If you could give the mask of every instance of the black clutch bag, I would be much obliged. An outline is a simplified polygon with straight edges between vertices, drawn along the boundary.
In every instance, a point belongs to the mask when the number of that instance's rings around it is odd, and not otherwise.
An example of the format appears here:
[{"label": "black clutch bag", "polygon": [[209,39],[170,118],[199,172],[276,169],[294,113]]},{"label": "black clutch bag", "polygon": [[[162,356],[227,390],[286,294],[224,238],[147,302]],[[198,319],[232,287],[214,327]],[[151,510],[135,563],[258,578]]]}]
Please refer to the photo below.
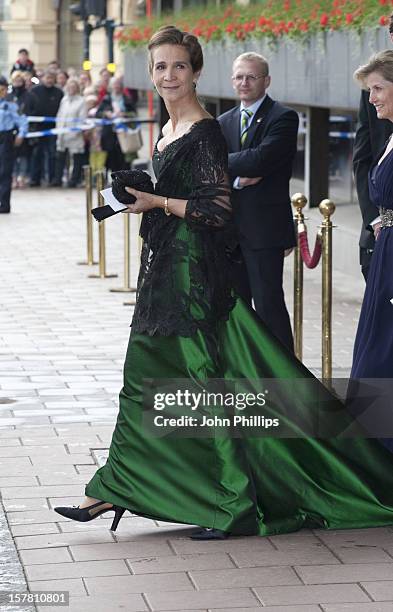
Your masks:
[{"label": "black clutch bag", "polygon": [[[150,175],[142,170],[137,169],[133,170],[124,170],[111,173],[112,183],[112,192],[114,197],[121,203],[125,205],[132,205],[136,200],[135,196],[129,193],[125,189],[125,187],[131,187],[147,193],[154,193],[154,187]],[[108,205],[95,208],[91,211],[94,217],[97,221],[101,221],[121,211],[115,211]]]}]

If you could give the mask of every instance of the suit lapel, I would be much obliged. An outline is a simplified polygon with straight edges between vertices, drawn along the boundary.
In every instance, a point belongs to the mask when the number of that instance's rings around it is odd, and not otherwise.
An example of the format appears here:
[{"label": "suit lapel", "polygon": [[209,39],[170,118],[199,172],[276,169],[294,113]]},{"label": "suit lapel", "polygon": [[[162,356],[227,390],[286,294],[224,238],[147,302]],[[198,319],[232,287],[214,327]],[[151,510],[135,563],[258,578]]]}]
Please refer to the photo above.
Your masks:
[{"label": "suit lapel", "polygon": [[240,150],[240,105],[232,110],[231,114],[229,118],[229,124],[225,134],[226,139],[229,152],[236,152]]},{"label": "suit lapel", "polygon": [[[257,113],[253,119],[249,128],[242,149],[249,148],[253,140],[257,133],[259,134],[264,131],[266,122],[266,118],[275,102],[267,95],[266,95],[265,99],[258,109]],[[240,134],[239,136],[239,144],[240,142]]]}]

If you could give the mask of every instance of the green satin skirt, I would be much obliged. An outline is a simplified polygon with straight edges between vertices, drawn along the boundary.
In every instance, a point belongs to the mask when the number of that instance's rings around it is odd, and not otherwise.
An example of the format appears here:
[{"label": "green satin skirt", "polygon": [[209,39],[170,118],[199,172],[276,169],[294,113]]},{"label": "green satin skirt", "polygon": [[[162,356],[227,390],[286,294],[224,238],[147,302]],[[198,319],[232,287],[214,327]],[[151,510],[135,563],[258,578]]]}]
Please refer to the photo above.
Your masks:
[{"label": "green satin skirt", "polygon": [[[393,525],[393,455],[377,441],[361,437],[345,438],[245,437],[237,438],[226,436],[197,437],[153,436],[148,434],[143,423],[143,379],[181,379],[204,380],[210,378],[245,379],[312,379],[310,372],[273,337],[244,303],[239,299],[227,322],[220,323],[216,337],[207,337],[201,331],[192,337],[150,337],[146,335],[131,335],[124,368],[124,386],[120,393],[120,408],[106,464],[97,471],[86,487],[86,495],[127,508],[132,513],[156,519],[214,528],[240,535],[265,535],[289,532],[305,527],[322,527],[330,529],[372,527]],[[309,397],[287,392],[288,415],[295,414],[306,421],[314,418]],[[218,357],[212,357],[211,342],[216,344]]]}]

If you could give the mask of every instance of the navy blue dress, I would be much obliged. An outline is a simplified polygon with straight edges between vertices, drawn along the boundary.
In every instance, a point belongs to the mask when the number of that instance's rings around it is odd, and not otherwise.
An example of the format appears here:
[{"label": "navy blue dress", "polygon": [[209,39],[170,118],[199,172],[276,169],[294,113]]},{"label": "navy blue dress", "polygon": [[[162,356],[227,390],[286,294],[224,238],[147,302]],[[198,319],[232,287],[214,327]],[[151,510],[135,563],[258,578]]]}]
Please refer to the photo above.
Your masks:
[{"label": "navy blue dress", "polygon": [[363,302],[355,342],[351,378],[393,378],[393,149],[379,165],[375,165],[370,172],[369,179],[369,189],[371,198],[381,211],[382,227],[373,254]]}]

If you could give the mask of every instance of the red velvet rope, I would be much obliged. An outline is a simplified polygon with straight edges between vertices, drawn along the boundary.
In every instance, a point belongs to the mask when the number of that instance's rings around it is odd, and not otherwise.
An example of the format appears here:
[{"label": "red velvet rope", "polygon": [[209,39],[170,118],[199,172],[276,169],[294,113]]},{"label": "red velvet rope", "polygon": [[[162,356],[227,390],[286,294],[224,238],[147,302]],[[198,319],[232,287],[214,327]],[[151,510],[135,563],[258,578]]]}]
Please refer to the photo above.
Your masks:
[{"label": "red velvet rope", "polygon": [[320,260],[322,249],[321,237],[317,233],[316,239],[312,256],[311,256],[309,248],[308,239],[306,230],[305,230],[298,233],[298,242],[302,259],[305,264],[307,268],[311,269],[315,268],[318,264]]}]

